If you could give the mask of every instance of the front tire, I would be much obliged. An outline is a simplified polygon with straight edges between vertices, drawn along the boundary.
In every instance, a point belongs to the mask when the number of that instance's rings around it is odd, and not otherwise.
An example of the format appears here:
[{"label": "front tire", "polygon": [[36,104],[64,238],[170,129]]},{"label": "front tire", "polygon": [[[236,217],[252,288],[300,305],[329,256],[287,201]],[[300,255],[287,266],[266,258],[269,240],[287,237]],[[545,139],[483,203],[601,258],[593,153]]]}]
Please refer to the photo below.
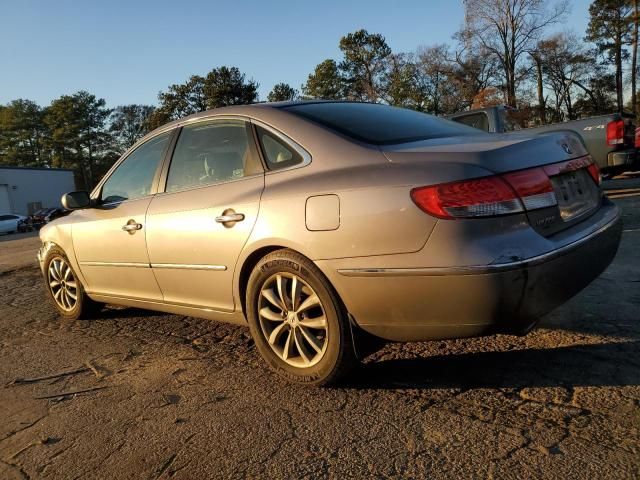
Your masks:
[{"label": "front tire", "polygon": [[248,281],[247,296],[247,315],[252,336],[259,352],[271,369],[288,380],[297,383],[320,386],[334,383],[345,377],[358,363],[353,348],[348,317],[342,304],[333,288],[321,271],[307,258],[291,250],[278,250],[262,258],[255,267]]},{"label": "front tire", "polygon": [[44,274],[46,287],[49,297],[60,316],[69,319],[74,320],[91,317],[101,309],[102,305],[89,298],[84,289],[76,274],[73,270],[67,257],[61,249],[54,247],[48,253],[45,259],[44,266]]}]

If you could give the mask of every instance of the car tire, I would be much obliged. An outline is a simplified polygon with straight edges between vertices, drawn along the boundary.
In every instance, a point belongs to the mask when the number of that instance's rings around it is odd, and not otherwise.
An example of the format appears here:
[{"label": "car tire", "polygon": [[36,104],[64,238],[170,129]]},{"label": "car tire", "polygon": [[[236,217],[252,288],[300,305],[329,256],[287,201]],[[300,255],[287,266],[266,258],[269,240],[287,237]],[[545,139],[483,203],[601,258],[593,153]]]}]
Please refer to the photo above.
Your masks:
[{"label": "car tire", "polygon": [[59,247],[52,247],[45,257],[43,273],[45,278],[45,285],[48,296],[61,317],[72,320],[91,318],[102,309],[103,304],[93,301],[86,293],[83,286],[64,252]]},{"label": "car tire", "polygon": [[271,253],[262,258],[254,268],[248,281],[246,303],[249,326],[258,351],[272,370],[289,381],[306,385],[319,386],[333,384],[344,378],[358,363],[353,347],[348,316],[346,310],[332,286],[316,265],[296,251],[282,249]]}]

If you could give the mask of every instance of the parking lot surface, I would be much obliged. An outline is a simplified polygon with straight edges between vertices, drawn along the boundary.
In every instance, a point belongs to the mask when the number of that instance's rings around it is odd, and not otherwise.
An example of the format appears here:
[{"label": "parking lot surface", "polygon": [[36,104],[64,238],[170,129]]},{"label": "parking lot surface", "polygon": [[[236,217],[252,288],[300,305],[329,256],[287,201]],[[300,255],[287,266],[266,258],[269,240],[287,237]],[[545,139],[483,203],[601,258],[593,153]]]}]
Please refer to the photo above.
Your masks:
[{"label": "parking lot surface", "polygon": [[44,478],[356,478],[379,477],[426,478],[640,478],[640,180],[607,182],[624,214],[625,230],[617,257],[601,277],[571,301],[545,317],[537,329],[525,337],[499,335],[487,338],[389,345],[368,359],[345,386],[328,389],[311,389],[287,384],[271,374],[258,356],[246,329],[197,319],[130,309],[107,308],[97,320],[61,321],[48,302],[34,257],[38,242],[34,237],[0,243],[0,479]]}]

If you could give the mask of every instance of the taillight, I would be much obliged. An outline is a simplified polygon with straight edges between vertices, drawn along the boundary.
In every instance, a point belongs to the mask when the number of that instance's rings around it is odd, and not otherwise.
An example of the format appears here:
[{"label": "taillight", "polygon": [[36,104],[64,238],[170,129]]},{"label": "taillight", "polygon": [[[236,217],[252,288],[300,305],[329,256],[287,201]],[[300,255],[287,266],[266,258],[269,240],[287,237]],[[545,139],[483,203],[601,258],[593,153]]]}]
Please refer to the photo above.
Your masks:
[{"label": "taillight", "polygon": [[595,163],[591,163],[587,168],[588,171],[591,176],[597,185],[601,185],[602,181],[600,170],[597,164]]},{"label": "taillight", "polygon": [[411,192],[411,196],[416,205],[424,211],[437,217],[446,219],[493,216],[521,212],[523,211],[523,207],[515,191],[503,180],[496,176],[465,181],[415,188]]},{"label": "taillight", "polygon": [[607,145],[614,146],[612,145],[624,144],[624,120],[615,120],[617,121],[612,121],[607,124],[606,131]]},{"label": "taillight", "polygon": [[542,168],[535,168],[526,170],[514,172],[503,175],[503,178],[515,189],[522,201],[526,210],[533,210],[539,208],[551,207],[557,205],[557,200],[550,179]]},{"label": "taillight", "polygon": [[590,156],[586,155],[572,160],[504,174],[476,179],[415,188],[411,190],[411,196],[415,204],[424,211],[439,218],[447,219],[483,217],[510,214],[556,206],[557,200],[550,177],[579,170],[586,169],[597,185],[601,184],[600,169]]}]

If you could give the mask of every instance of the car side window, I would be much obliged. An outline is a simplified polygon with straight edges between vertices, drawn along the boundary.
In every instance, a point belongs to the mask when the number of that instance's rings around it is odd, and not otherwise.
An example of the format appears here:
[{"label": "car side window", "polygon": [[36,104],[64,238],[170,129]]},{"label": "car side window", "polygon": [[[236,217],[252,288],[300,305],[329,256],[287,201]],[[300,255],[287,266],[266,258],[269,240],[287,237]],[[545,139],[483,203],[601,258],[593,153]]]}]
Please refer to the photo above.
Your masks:
[{"label": "car side window", "polygon": [[137,148],[120,164],[103,185],[101,195],[101,203],[112,203],[141,198],[150,194],[154,177],[158,166],[168,145],[172,132],[166,132],[149,140]]},{"label": "car side window", "polygon": [[480,113],[470,114],[455,118],[453,120],[459,123],[465,124],[472,127],[488,132],[489,131],[488,116],[483,112],[478,112]]},{"label": "car side window", "polygon": [[183,127],[174,151],[168,174],[165,192],[172,192],[188,188],[224,182],[241,178],[251,173],[251,153],[249,144],[250,134],[247,123],[239,120],[215,120],[217,121],[199,123]]},{"label": "car side window", "polygon": [[296,150],[286,143],[276,135],[261,127],[256,126],[258,137],[263,156],[270,170],[275,170],[293,166],[303,162],[303,158]]}]

